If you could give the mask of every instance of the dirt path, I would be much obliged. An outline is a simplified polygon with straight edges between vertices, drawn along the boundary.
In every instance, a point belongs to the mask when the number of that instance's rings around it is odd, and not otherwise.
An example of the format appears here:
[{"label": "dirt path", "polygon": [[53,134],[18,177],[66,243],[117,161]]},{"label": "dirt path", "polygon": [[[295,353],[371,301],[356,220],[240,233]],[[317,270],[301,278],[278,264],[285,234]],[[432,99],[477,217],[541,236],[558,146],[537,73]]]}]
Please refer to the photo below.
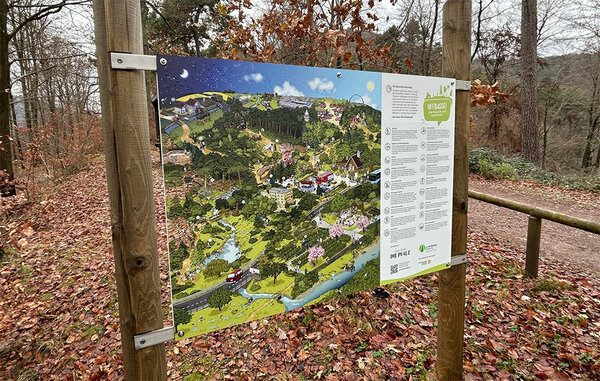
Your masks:
[{"label": "dirt path", "polygon": [[[523,182],[487,180],[480,177],[470,176],[469,189],[521,202],[593,221],[600,222],[600,195],[589,192],[585,192],[562,189],[554,187]],[[540,258],[556,258],[571,263],[580,269],[589,271],[596,276],[600,276],[600,236],[556,223],[544,220],[542,224],[541,251]],[[524,250],[526,243],[527,226],[528,216],[522,213],[503,208],[469,198],[469,227],[474,230],[482,231],[490,234],[502,241],[506,241]]]},{"label": "dirt path", "polygon": [[191,133],[190,129],[188,125],[182,121],[181,124],[183,132],[182,131],[181,140],[182,142],[186,142],[198,146],[190,137],[190,133]]}]

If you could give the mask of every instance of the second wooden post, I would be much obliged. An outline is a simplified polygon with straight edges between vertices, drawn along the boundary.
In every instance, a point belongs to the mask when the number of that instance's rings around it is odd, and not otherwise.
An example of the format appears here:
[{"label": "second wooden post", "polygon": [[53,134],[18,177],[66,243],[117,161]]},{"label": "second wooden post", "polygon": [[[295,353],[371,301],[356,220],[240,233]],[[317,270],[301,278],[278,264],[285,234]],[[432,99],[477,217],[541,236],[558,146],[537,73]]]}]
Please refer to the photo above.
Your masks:
[{"label": "second wooden post", "polygon": [[[443,381],[453,381],[462,379],[463,367],[463,357],[465,285],[466,264],[461,264],[440,272],[439,279],[439,303],[436,371],[437,379]],[[452,236],[451,256],[466,254],[467,232],[468,172],[468,142],[470,111],[470,95],[468,91],[458,91],[456,95],[456,108],[454,173],[453,196]],[[443,7],[443,49],[442,76],[470,81],[471,53],[471,0],[450,0]]]},{"label": "second wooden post", "polygon": [[526,250],[526,258],[525,271],[528,276],[534,278],[538,277],[539,256],[541,235],[542,219],[538,217],[529,215],[528,224],[527,243]]}]

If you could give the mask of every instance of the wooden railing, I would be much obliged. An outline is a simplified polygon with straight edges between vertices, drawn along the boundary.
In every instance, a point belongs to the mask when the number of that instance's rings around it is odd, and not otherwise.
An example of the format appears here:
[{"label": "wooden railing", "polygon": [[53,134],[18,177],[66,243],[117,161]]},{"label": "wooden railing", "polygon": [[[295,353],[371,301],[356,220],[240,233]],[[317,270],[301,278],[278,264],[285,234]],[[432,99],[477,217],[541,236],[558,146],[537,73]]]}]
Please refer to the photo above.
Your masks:
[{"label": "wooden railing", "polygon": [[600,223],[595,222],[536,207],[515,201],[502,198],[471,190],[469,190],[467,195],[471,198],[527,214],[529,215],[527,239],[525,272],[532,277],[537,277],[538,273],[539,254],[542,219],[548,220],[585,231],[600,235]]}]

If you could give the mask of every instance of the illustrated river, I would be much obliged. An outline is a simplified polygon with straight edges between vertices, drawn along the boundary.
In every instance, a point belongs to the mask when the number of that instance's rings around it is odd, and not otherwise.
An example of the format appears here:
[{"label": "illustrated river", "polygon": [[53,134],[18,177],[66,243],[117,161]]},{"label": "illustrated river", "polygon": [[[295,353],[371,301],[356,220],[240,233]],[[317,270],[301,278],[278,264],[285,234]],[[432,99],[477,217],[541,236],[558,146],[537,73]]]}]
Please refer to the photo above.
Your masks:
[{"label": "illustrated river", "polygon": [[[367,251],[356,258],[354,264],[354,269],[345,271],[338,274],[329,279],[319,283],[298,299],[291,299],[283,295],[279,300],[284,304],[287,311],[302,307],[309,302],[332,290],[341,288],[358,272],[362,269],[367,262],[373,259],[378,258],[379,254],[379,245],[372,247]],[[243,288],[238,291],[241,296],[250,299],[272,299],[277,296],[273,294],[250,294]]]},{"label": "illustrated river", "polygon": [[235,242],[235,236],[236,230],[233,226],[226,222],[222,220],[218,220],[219,223],[232,229],[232,232],[229,238],[225,243],[223,247],[220,252],[215,253],[208,257],[204,260],[203,264],[206,265],[210,262],[216,259],[225,259],[230,263],[234,261],[240,257],[240,251],[238,247]]},{"label": "illustrated river", "polygon": [[[318,282],[316,286],[307,291],[300,299],[291,299],[285,296],[281,296],[279,300],[285,305],[286,312],[303,306],[313,300],[318,298],[329,291],[340,288],[350,281],[355,274],[361,270],[367,262],[379,256],[379,246],[375,245],[355,259],[353,269],[344,271],[326,280]],[[225,243],[221,251],[210,256],[205,259],[204,265],[216,259],[224,259],[231,263],[241,256],[239,248],[235,242],[236,229],[230,224],[222,220],[218,220],[219,223],[232,229],[231,237]],[[241,296],[250,300],[257,299],[273,299],[279,295],[276,294],[265,294],[267,293],[251,294],[244,288],[242,288],[238,291]]]}]

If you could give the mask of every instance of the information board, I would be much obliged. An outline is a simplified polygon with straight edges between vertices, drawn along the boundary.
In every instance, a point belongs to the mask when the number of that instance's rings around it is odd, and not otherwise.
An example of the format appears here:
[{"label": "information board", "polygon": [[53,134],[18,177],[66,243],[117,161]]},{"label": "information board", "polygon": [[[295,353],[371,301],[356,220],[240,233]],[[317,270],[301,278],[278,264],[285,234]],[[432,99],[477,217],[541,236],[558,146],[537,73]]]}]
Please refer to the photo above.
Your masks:
[{"label": "information board", "polygon": [[335,297],[449,267],[450,260],[455,80],[371,72],[171,56],[157,56],[161,136],[166,196],[170,275],[174,320],[178,338],[186,338],[305,306]]}]

